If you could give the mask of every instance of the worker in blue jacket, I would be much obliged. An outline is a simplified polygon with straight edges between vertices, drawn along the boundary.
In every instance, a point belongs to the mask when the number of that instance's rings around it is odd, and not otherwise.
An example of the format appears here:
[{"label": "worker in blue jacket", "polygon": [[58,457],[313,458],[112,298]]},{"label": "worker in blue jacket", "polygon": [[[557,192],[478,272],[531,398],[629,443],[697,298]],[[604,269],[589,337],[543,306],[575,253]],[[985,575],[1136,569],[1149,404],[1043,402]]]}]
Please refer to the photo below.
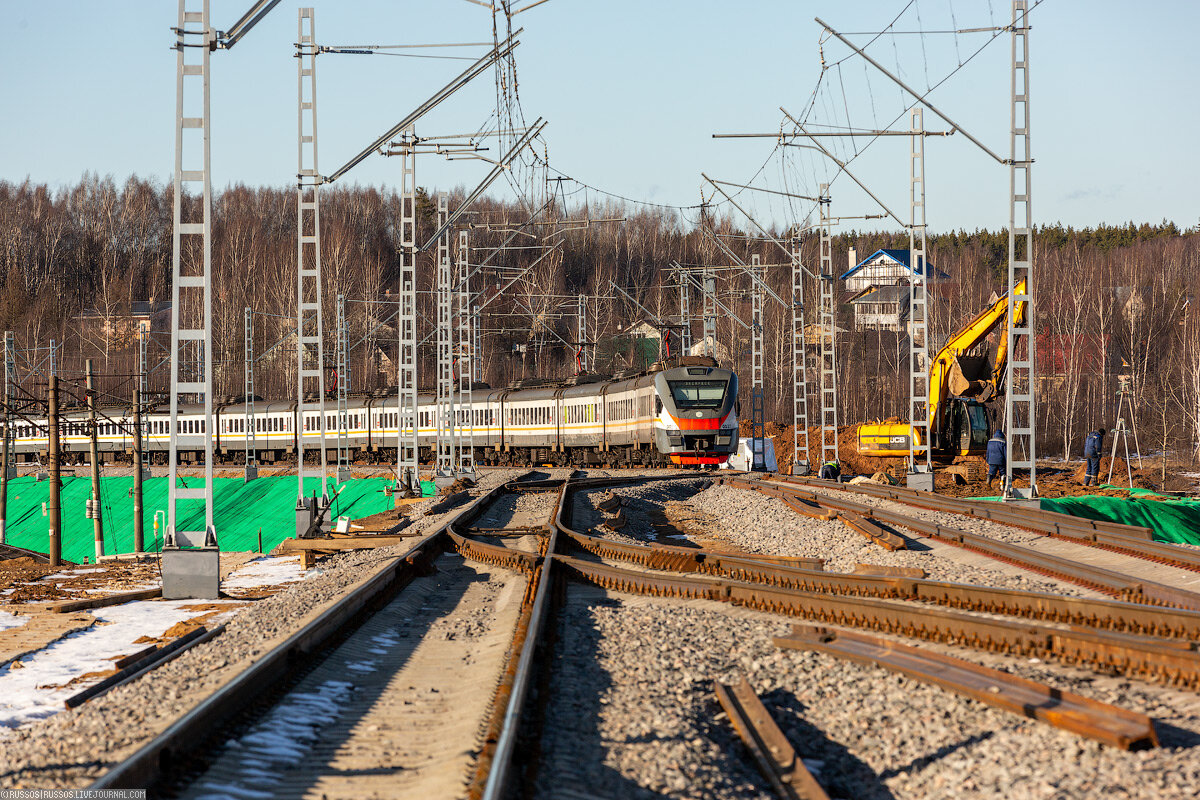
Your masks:
[{"label": "worker in blue jacket", "polygon": [[1103,427],[1089,433],[1085,440],[1084,449],[1084,455],[1087,465],[1083,486],[1098,484],[1098,477],[1101,457],[1103,450],[1103,441],[1107,431]]},{"label": "worker in blue jacket", "polygon": [[1007,447],[1005,438],[1001,430],[995,430],[993,437],[987,442],[986,460],[988,467],[988,483],[989,489],[995,477],[1004,473],[1007,457]]}]

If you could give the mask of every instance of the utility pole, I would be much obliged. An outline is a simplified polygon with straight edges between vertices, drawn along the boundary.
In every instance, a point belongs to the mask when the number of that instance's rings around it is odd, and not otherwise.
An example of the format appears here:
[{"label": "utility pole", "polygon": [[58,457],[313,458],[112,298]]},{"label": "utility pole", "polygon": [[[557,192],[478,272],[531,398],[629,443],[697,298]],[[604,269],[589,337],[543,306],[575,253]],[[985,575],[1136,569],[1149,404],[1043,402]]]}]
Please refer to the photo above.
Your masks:
[{"label": "utility pole", "polygon": [[935,489],[931,457],[931,421],[929,417],[928,304],[929,267],[926,256],[927,237],[926,232],[923,111],[920,106],[910,109],[910,170],[909,279],[909,368],[910,468],[907,477],[907,487],[931,492]]},{"label": "utility pole", "polygon": [[15,379],[15,362],[13,356],[13,333],[6,330],[4,340],[4,377],[2,418],[0,422],[2,426],[3,441],[0,445],[0,503],[0,544],[6,543],[6,528],[8,485],[10,477],[10,460],[12,449],[12,439],[10,405],[12,398],[10,389]]},{"label": "utility pole", "polygon": [[[766,471],[764,426],[765,422],[764,391],[763,316],[763,294],[759,280],[752,280],[752,307],[751,352],[752,391],[751,396],[752,446],[751,469]],[[765,272],[761,264],[759,255],[754,253],[751,257],[751,270],[755,277],[761,278]]]},{"label": "utility pole", "polygon": [[251,307],[244,307],[244,337],[245,341],[244,378],[244,410],[245,416],[244,449],[245,460],[244,473],[244,483],[258,478],[258,469],[256,453],[255,418],[255,394],[253,332],[253,313]]},{"label": "utility pole", "polygon": [[140,555],[144,550],[143,501],[143,471],[142,464],[143,454],[142,401],[143,397],[141,387],[135,387],[133,395],[133,419],[134,427],[132,441],[134,467],[133,484],[133,541],[134,553]]},{"label": "utility pole", "polygon": [[401,133],[401,142],[408,144],[400,150],[402,168],[400,186],[401,213],[400,230],[400,276],[398,322],[398,389],[396,490],[417,497],[421,495],[418,455],[417,383],[417,348],[416,229],[415,203],[416,141],[415,130],[410,123]]},{"label": "utility pole", "polygon": [[801,243],[798,236],[791,241],[791,270],[792,284],[791,309],[792,343],[794,448],[792,474],[805,475],[811,472],[808,424],[807,371],[807,346],[804,324],[804,271],[801,261]]},{"label": "utility pole", "polygon": [[351,478],[350,463],[350,451],[348,437],[349,418],[348,413],[348,391],[350,382],[348,328],[345,305],[345,296],[338,293],[336,313],[337,317],[336,387],[337,397],[337,459],[336,482],[340,483]]},{"label": "utility pole", "polygon": [[703,323],[704,351],[706,355],[716,359],[717,355],[716,348],[716,319],[715,296],[715,278],[711,270],[706,269],[702,271],[703,289]]},{"label": "utility pole", "polygon": [[831,222],[829,184],[821,184],[819,188],[820,233],[819,248],[820,269],[819,284],[820,356],[819,367],[821,386],[822,439],[822,463],[838,460],[838,417],[836,343],[836,294],[835,277],[832,266],[832,245],[830,231]]},{"label": "utility pole", "polygon": [[104,551],[103,536],[103,524],[101,508],[101,489],[95,388],[94,384],[93,363],[91,359],[85,361],[86,379],[86,399],[89,416],[89,450],[92,494],[87,509],[87,515],[93,519],[94,529],[95,559],[98,564]]},{"label": "utility pole", "polygon": [[[1036,480],[1036,433],[1037,421],[1035,407],[1036,384],[1033,226],[1031,206],[1031,170],[1033,162],[1030,143],[1029,76],[1029,26],[1026,0],[1014,0],[1012,27],[1010,171],[1010,214],[1008,260],[1008,338],[1007,390],[1005,394],[1005,414],[1008,455],[1005,470],[1005,500],[1036,500],[1038,496]],[[1030,486],[1019,489],[1012,484],[1015,469],[1028,469]],[[1018,304],[1026,303],[1025,321],[1019,324],[1015,314]],[[1024,280],[1026,292],[1018,296],[1016,288]]]},{"label": "utility pole", "polygon": [[[305,495],[305,478],[319,478],[322,504],[328,505],[324,359],[323,338],[320,218],[320,189],[323,179],[318,169],[316,79],[316,59],[319,49],[315,42],[314,8],[299,8],[298,13],[297,65],[298,74],[297,269],[297,462],[298,492],[296,510],[296,536],[310,535],[315,515],[320,513],[315,501]],[[311,425],[311,433],[319,434],[319,472],[307,470],[304,463],[304,442]],[[306,386],[315,389],[317,417],[306,414]]]},{"label": "utility pole", "polygon": [[458,451],[458,475],[475,478],[474,444],[475,412],[473,401],[474,366],[477,356],[474,346],[473,323],[470,313],[470,272],[469,255],[470,251],[469,230],[459,231],[457,288],[458,308],[458,342],[459,364],[458,374],[459,406],[463,419]]},{"label": "utility pole", "polygon": [[438,227],[445,232],[437,239],[436,350],[436,373],[435,426],[436,478],[447,484],[453,477],[456,457],[456,437],[453,371],[452,278],[453,274],[450,256],[450,232],[446,224],[449,215],[448,199],[444,193],[438,196]]},{"label": "utility pole", "polygon": [[60,478],[58,380],[52,364],[48,390],[48,457],[50,478],[47,507],[49,542],[48,551],[51,567],[61,566]]}]

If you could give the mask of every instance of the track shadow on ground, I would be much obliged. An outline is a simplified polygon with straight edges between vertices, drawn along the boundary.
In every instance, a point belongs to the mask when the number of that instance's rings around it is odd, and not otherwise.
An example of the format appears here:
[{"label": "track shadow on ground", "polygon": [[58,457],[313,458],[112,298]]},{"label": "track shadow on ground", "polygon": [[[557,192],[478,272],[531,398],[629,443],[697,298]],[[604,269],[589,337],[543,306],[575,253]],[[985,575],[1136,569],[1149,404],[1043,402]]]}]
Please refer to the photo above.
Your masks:
[{"label": "track shadow on ground", "polygon": [[891,774],[879,775],[867,764],[856,756],[843,744],[827,737],[825,733],[807,720],[805,714],[806,707],[791,691],[777,689],[760,696],[763,703],[801,759],[822,762],[821,768],[814,776],[832,798],[852,798],[856,800],[895,800],[895,796],[882,781]]},{"label": "track shadow on ground", "polygon": [[[394,765],[375,769],[349,770],[333,766],[342,745],[352,740],[357,729],[384,694],[391,690],[390,679],[410,662],[432,626],[441,619],[454,615],[462,599],[473,585],[489,581],[489,571],[467,567],[458,556],[446,555],[435,575],[415,580],[307,673],[304,679],[292,686],[292,691],[312,693],[328,681],[344,681],[354,684],[350,694],[338,702],[338,712],[317,728],[317,741],[294,743],[303,752],[299,760],[262,763],[269,760],[250,752],[238,738],[259,733],[265,716],[249,718],[226,729],[224,742],[210,742],[204,771],[196,767],[158,790],[154,795],[187,797],[210,794],[232,784],[248,797],[256,790],[269,792],[275,796],[299,796],[316,789],[321,776],[398,775],[405,769]],[[379,673],[358,673],[345,665],[380,658]],[[379,643],[380,636],[391,637],[384,643]],[[276,699],[287,701],[295,694]]]}]

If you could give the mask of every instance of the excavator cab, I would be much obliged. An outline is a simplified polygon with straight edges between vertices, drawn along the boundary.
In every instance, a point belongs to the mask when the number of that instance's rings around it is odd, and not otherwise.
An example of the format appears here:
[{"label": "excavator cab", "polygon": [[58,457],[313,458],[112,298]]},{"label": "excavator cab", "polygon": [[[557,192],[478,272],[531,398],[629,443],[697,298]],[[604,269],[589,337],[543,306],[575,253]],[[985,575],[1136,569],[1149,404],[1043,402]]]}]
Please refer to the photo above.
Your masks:
[{"label": "excavator cab", "polygon": [[938,434],[934,446],[935,452],[949,456],[963,456],[985,452],[990,435],[987,411],[984,404],[972,399],[954,397],[949,400],[944,428]]}]

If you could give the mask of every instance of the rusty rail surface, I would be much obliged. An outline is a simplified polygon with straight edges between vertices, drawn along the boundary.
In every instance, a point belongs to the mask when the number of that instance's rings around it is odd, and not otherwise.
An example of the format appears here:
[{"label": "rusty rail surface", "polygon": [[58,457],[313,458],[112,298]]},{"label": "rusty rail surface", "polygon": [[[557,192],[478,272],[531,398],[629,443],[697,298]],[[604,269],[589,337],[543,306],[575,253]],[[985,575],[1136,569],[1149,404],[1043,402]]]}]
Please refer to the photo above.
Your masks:
[{"label": "rusty rail surface", "polygon": [[904,540],[895,534],[884,530],[871,520],[849,512],[842,512],[837,515],[850,529],[861,534],[871,541],[889,551],[907,549]]},{"label": "rusty rail surface", "polygon": [[[865,573],[835,573],[766,562],[754,556],[728,556],[705,551],[618,542],[569,530],[560,538],[595,556],[637,564],[647,569],[688,573],[701,573],[737,581],[813,592],[917,601],[985,613],[1000,614],[1155,637],[1200,640],[1200,612],[1114,600],[1071,597],[1049,593]],[[680,551],[692,557],[682,559]]]},{"label": "rusty rail surface", "polygon": [[946,497],[901,487],[891,487],[869,484],[847,485],[808,477],[775,475],[772,479],[780,482],[864,494],[933,510],[973,516],[1015,526],[1063,540],[1200,572],[1200,551],[1170,543],[1153,540],[1153,532],[1149,528],[1081,517],[1039,509],[1006,506],[999,502]]},{"label": "rusty rail surface", "polygon": [[883,598],[833,595],[775,586],[635,571],[558,555],[553,558],[567,568],[567,574],[610,590],[662,597],[718,600],[763,611],[930,640],[964,645],[991,651],[1020,655],[1053,658],[1069,664],[1086,665],[1097,671],[1143,678],[1190,689],[1200,688],[1200,656],[1192,642],[1073,626],[1049,626],[1023,621],[997,619],[955,609],[937,608]]},{"label": "rusty rail surface", "polygon": [[839,497],[819,496],[799,486],[773,481],[733,477],[719,478],[722,483],[776,497],[798,494],[806,499],[817,499],[824,504],[896,527],[907,528],[927,536],[1036,572],[1080,585],[1131,602],[1200,610],[1200,594],[1154,582],[1133,578],[1127,575],[979,535]]},{"label": "rusty rail surface", "polygon": [[793,636],[774,638],[777,647],[819,651],[859,663],[882,667],[920,681],[951,690],[1013,713],[1043,721],[1055,726],[1124,750],[1144,750],[1156,747],[1158,743],[1152,720],[1147,716],[960,659],[923,650],[878,637],[859,633],[834,631],[812,626],[795,626]]},{"label": "rusty rail surface", "polygon": [[751,753],[759,769],[777,795],[784,800],[828,800],[828,796],[803,763],[746,679],[742,677],[739,682],[731,686],[717,682],[714,686],[715,694],[741,739]]}]

